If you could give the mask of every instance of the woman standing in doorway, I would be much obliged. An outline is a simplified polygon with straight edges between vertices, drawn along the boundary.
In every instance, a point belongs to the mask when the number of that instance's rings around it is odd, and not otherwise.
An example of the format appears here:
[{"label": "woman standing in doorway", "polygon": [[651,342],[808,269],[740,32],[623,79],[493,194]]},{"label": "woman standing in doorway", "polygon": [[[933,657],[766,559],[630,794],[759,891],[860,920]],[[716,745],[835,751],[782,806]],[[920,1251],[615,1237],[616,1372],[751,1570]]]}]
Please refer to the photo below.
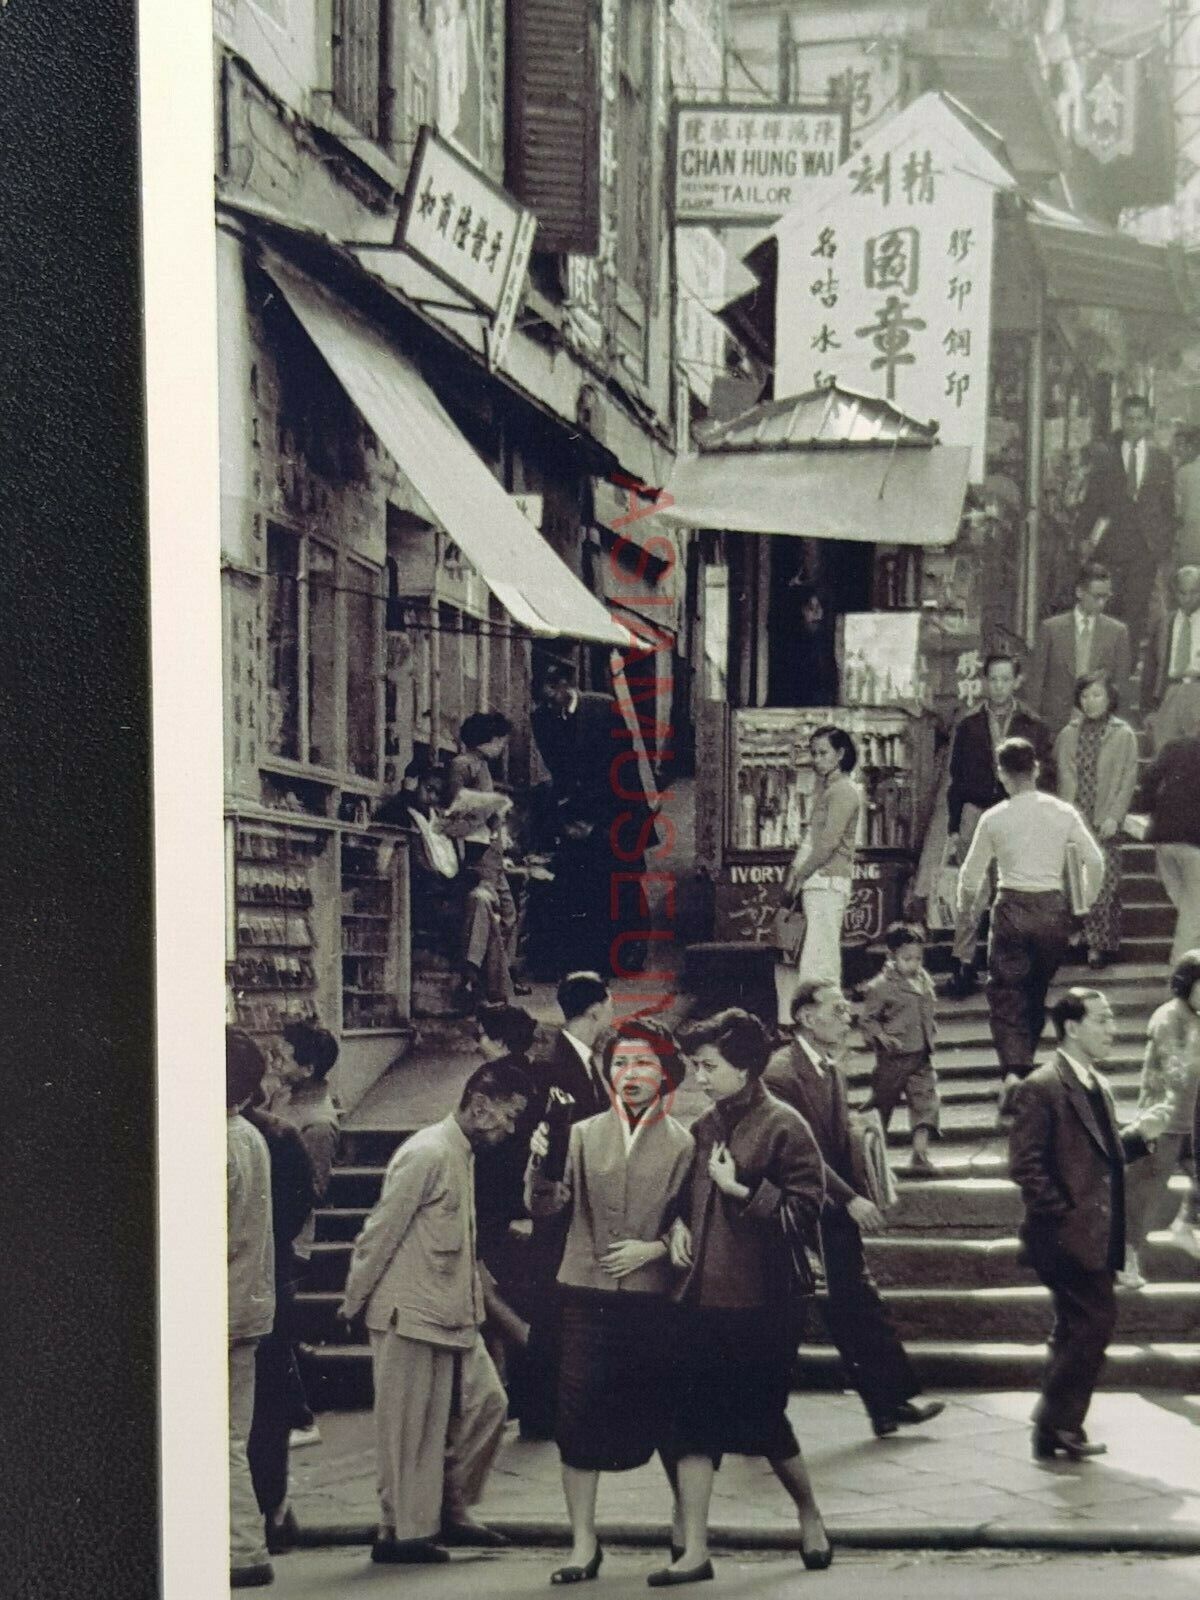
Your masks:
[{"label": "woman standing in doorway", "polygon": [[852,736],[834,725],[818,727],[809,740],[810,757],[817,779],[808,831],[792,862],[784,886],[784,901],[801,900],[806,927],[799,959],[799,982],[821,981],[842,985],[841,935],[844,917],[851,893],[855,849],[862,804],[861,792],[850,778],[859,757]]},{"label": "woman standing in doorway", "polygon": [[1118,693],[1109,673],[1101,668],[1078,677],[1074,692],[1075,714],[1059,736],[1055,748],[1059,797],[1077,806],[1104,851],[1105,869],[1102,889],[1083,922],[1090,968],[1098,971],[1116,958],[1121,940],[1121,865],[1120,830],[1133,798],[1138,772],[1138,740],[1132,727],[1117,715]]}]

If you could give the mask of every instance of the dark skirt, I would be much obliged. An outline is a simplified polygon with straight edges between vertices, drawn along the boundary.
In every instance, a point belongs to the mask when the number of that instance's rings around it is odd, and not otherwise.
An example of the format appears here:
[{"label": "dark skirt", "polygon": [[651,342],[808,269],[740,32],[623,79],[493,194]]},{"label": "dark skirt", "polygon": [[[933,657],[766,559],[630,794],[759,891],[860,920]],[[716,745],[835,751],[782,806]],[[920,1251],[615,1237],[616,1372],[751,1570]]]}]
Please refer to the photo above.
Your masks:
[{"label": "dark skirt", "polygon": [[645,1465],[663,1444],[667,1415],[664,1375],[668,1362],[670,1304],[654,1296],[634,1293],[577,1290],[560,1288],[560,1340],[556,1439],[564,1465],[588,1471],[626,1471]]},{"label": "dark skirt", "polygon": [[681,1309],[676,1341],[666,1456],[673,1461],[689,1455],[708,1455],[717,1465],[724,1453],[786,1461],[799,1452],[799,1446],[786,1414],[795,1355],[794,1320],[760,1307],[752,1310],[687,1308]]}]

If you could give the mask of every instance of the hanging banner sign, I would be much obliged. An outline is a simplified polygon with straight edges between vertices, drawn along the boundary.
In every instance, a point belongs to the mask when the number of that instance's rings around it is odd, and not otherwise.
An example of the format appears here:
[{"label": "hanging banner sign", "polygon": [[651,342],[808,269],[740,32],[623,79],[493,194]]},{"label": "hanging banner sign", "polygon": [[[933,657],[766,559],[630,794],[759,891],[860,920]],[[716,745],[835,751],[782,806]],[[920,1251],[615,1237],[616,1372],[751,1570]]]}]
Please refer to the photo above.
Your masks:
[{"label": "hanging banner sign", "polygon": [[1078,62],[1082,78],[1076,109],[1075,142],[1102,163],[1133,157],[1136,147],[1138,108],[1138,62],[1131,58],[1117,58],[1094,52]]},{"label": "hanging banner sign", "polygon": [[674,109],[673,202],[676,223],[731,223],[747,225],[769,223],[816,194],[833,178],[848,149],[848,114],[845,106],[827,104],[803,107],[757,103],[677,103]]}]

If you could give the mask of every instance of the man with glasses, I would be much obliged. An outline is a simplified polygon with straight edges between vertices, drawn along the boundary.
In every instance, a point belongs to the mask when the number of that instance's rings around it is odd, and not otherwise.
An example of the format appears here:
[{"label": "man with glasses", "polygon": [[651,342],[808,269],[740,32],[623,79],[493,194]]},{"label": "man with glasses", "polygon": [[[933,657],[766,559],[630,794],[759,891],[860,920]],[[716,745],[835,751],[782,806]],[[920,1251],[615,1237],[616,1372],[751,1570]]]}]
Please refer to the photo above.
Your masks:
[{"label": "man with glasses", "polygon": [[851,1011],[839,986],[821,981],[799,983],[792,1000],[793,1042],[773,1055],[764,1078],[767,1090],[802,1114],[812,1130],[823,1157],[826,1201],[819,1220],[827,1290],[825,1314],[833,1342],[880,1438],[895,1433],[901,1425],[917,1425],[933,1419],[945,1408],[940,1400],[919,1401],[920,1386],[887,1310],[865,1264],[861,1234],[878,1234],[886,1224],[876,1204],[855,1189],[847,1095],[839,1064],[850,1031]]}]

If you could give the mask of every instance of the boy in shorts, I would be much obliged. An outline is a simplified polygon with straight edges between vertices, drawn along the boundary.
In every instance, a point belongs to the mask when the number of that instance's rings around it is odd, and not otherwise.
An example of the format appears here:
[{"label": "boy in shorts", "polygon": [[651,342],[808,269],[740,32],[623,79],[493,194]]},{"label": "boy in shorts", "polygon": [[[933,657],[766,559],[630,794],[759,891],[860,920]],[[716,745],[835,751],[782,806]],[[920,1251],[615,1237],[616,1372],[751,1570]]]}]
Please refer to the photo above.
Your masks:
[{"label": "boy in shorts", "polygon": [[893,1111],[902,1099],[907,1102],[912,1132],[912,1170],[929,1177],[935,1170],[928,1153],[930,1140],[940,1132],[940,1104],[932,1058],[936,1035],[935,988],[924,966],[924,936],[920,927],[896,922],[884,934],[889,956],[882,971],[867,985],[859,1025],[864,1038],[875,1048],[876,1060],[869,1099],[863,1109],[877,1109],[886,1132]]}]

